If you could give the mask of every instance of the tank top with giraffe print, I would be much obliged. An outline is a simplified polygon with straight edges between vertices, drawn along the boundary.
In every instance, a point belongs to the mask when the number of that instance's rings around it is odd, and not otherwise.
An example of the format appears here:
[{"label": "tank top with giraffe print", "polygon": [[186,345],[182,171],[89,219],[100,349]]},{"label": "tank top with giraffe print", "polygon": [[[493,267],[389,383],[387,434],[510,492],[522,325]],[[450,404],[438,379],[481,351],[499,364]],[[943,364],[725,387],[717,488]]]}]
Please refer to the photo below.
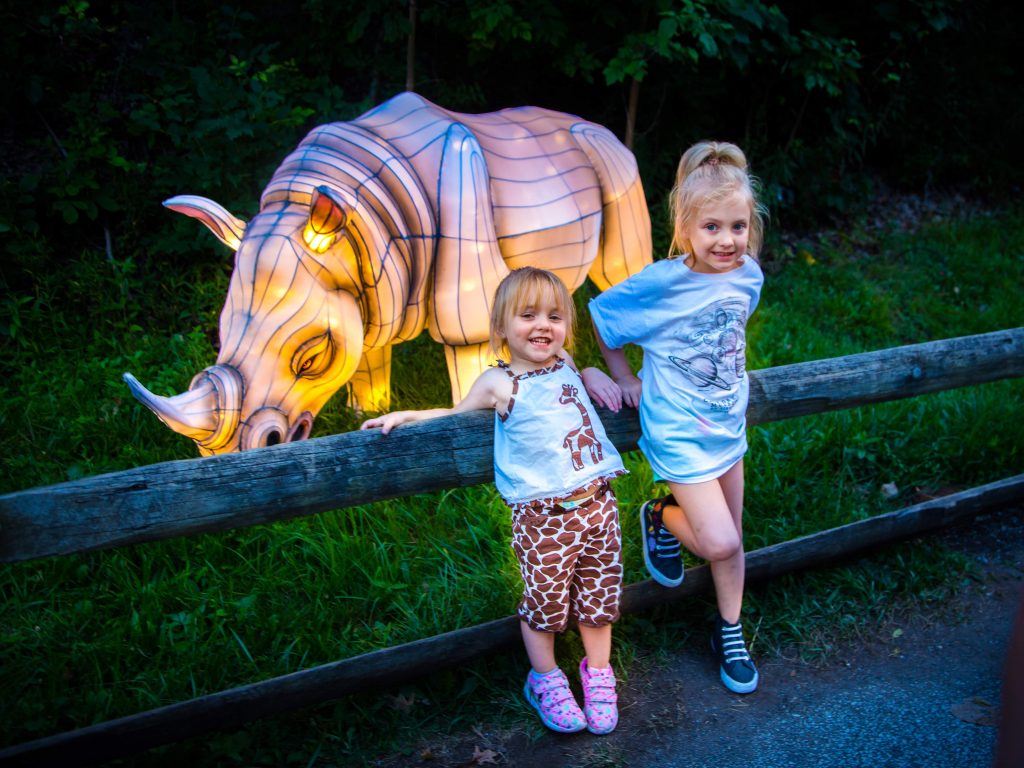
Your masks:
[{"label": "tank top with giraffe print", "polygon": [[495,486],[506,503],[516,504],[539,499],[562,500],[574,495],[595,480],[602,478],[610,479],[626,472],[619,453],[609,439],[578,373],[560,359],[548,368],[516,375],[504,363],[498,362],[513,381],[513,395],[506,414],[496,413],[494,446]]}]

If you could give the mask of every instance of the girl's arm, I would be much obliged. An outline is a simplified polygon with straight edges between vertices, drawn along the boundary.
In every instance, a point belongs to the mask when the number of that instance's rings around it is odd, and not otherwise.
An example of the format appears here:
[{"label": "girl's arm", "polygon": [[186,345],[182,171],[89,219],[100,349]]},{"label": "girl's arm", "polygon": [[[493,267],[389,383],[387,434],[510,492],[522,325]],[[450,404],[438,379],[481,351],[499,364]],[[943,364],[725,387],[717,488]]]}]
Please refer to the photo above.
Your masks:
[{"label": "girl's arm", "polygon": [[604,407],[614,412],[618,412],[622,404],[622,392],[619,386],[609,376],[599,369],[594,367],[589,367],[580,371],[571,356],[563,350],[563,356],[568,364],[579,373],[589,396],[596,404]]},{"label": "girl's arm", "polygon": [[[464,399],[454,407],[391,412],[364,421],[360,427],[360,431],[375,428],[381,428],[383,434],[387,434],[394,428],[402,424],[427,420],[466,411],[485,409],[497,409],[501,403],[502,385],[508,382],[507,376],[498,369],[492,368],[482,374],[474,383]],[[511,393],[511,388],[508,384],[509,391],[504,401],[505,408]]]},{"label": "girl's arm", "polygon": [[436,409],[400,411],[386,413],[363,422],[360,426],[360,430],[366,430],[379,427],[384,435],[388,434],[393,428],[403,424],[432,419],[452,413],[455,409],[435,408]]},{"label": "girl's arm", "polygon": [[611,376],[620,389],[623,402],[634,408],[638,407],[641,393],[641,382],[632,371],[623,349],[611,349],[605,344],[595,324],[594,330],[597,343],[608,366]]}]

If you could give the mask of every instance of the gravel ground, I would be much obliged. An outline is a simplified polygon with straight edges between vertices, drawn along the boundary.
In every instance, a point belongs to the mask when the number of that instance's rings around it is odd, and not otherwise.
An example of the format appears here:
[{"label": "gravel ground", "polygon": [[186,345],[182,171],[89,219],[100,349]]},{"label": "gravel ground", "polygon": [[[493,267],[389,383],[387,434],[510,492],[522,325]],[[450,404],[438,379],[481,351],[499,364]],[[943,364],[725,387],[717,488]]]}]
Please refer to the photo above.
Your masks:
[{"label": "gravel ground", "polygon": [[718,683],[716,670],[698,633],[666,665],[639,665],[620,689],[620,726],[611,736],[599,737],[584,733],[567,736],[541,732],[527,724],[518,730],[479,724],[463,732],[412,745],[397,762],[385,759],[383,765],[448,766],[492,765],[596,768],[674,766],[754,766],[772,768],[815,766],[867,767],[991,768],[996,741],[1003,670],[1013,619],[1024,596],[1024,513],[1015,509],[981,518],[970,528],[945,533],[945,542],[975,558],[979,575],[949,603],[903,617],[854,646],[842,648],[822,667],[784,658],[761,659],[761,688],[747,697],[730,694]]}]

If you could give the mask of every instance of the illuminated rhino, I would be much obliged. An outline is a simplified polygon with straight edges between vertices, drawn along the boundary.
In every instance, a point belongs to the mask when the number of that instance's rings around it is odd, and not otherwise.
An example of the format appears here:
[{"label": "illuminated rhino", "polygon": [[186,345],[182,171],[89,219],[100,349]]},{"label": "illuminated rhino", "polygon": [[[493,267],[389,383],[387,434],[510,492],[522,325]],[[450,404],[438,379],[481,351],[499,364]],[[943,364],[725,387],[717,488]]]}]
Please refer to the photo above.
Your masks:
[{"label": "illuminated rhino", "polygon": [[200,220],[237,256],[220,322],[220,349],[216,364],[197,374],[186,392],[167,399],[150,393],[130,374],[123,375],[133,394],[174,430],[195,440],[203,456],[305,439],[319,410],[342,385],[349,384],[349,404],[368,411],[389,407],[391,347],[428,329],[433,339],[444,344],[455,403],[493,359],[487,347],[490,306],[497,283],[513,268],[530,264],[552,270],[574,291],[588,275],[601,291],[643,268],[651,259],[650,220],[634,157],[607,129],[574,116],[529,106],[478,115],[447,111],[414,94],[405,92],[350,122],[325,124],[313,129],[278,169],[261,197],[260,210],[248,224],[207,198],[180,195],[164,202],[165,206]]}]

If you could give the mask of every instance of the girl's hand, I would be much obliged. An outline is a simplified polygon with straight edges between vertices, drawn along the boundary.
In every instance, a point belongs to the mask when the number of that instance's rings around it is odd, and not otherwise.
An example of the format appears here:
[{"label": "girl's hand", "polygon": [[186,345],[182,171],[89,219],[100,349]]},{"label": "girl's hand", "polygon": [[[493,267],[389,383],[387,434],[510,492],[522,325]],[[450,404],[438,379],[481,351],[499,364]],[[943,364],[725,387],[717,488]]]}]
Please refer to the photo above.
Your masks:
[{"label": "girl's hand", "polygon": [[641,392],[641,380],[635,375],[631,373],[621,377],[616,380],[616,384],[620,388],[622,395],[622,399],[625,404],[635,408],[639,407]]},{"label": "girl's hand", "polygon": [[600,369],[591,367],[583,370],[580,374],[586,389],[591,398],[596,404],[607,408],[613,412],[618,412],[622,405],[623,394],[618,384]]},{"label": "girl's hand", "polygon": [[367,430],[375,428],[381,428],[382,434],[386,435],[395,427],[414,420],[413,413],[406,411],[400,411],[383,414],[377,417],[366,420],[360,426],[360,430]]}]

